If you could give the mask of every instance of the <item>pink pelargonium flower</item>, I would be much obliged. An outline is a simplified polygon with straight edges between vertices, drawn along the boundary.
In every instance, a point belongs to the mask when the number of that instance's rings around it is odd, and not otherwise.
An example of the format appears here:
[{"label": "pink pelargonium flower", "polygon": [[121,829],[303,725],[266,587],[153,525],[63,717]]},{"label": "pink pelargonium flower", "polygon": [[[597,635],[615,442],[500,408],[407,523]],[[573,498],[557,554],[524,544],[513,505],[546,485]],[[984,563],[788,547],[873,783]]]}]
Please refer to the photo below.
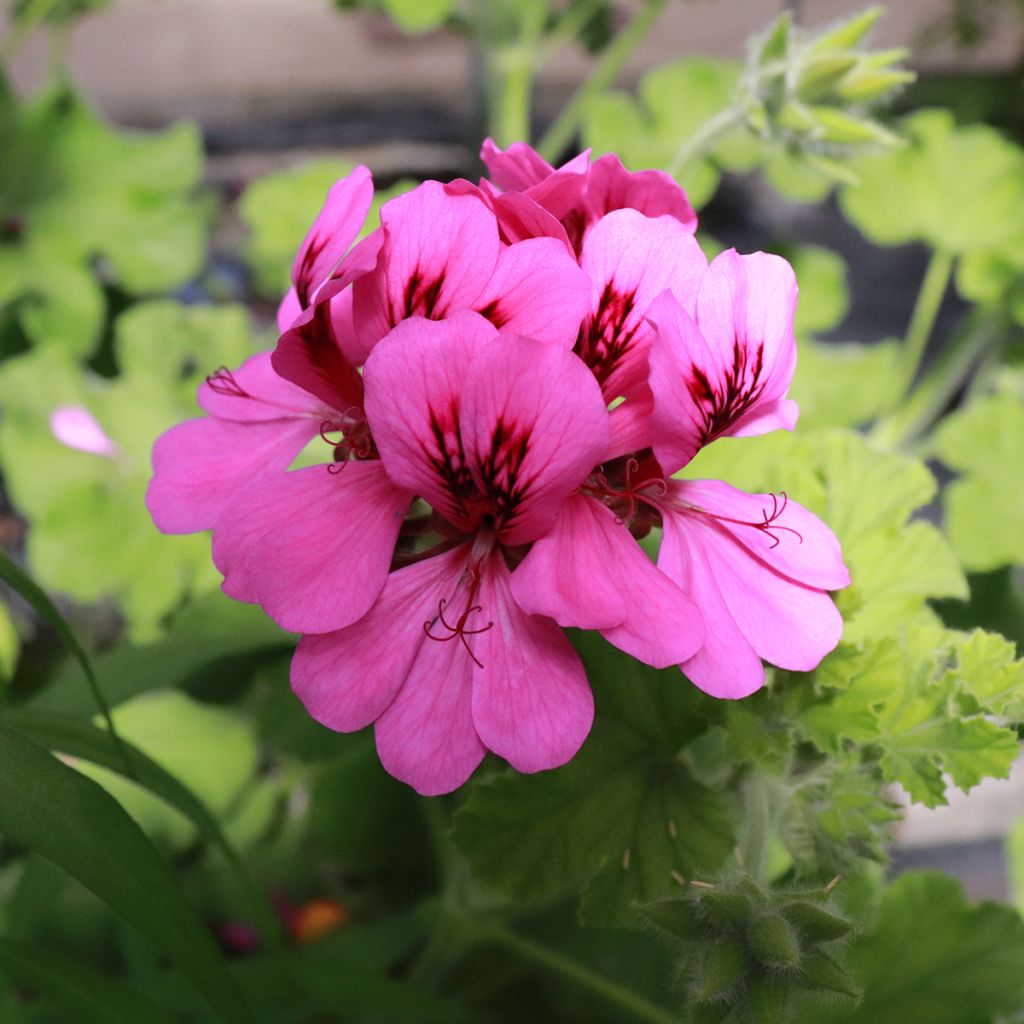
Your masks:
[{"label": "pink pelargonium flower", "polygon": [[[481,316],[463,312],[438,323],[416,318],[403,322],[375,347],[365,367],[367,417],[383,467],[396,488],[421,496],[434,510],[426,520],[412,523],[393,570],[369,615],[345,629],[302,638],[293,662],[292,685],[314,718],[336,730],[351,731],[375,722],[378,752],[386,769],[424,794],[446,793],[466,780],[489,748],[525,772],[554,767],[572,758],[590,729],[594,705],[581,663],[555,622],[524,611],[512,594],[515,568],[529,546],[543,536],[608,448],[608,417],[597,382],[569,349],[499,332]],[[410,546],[417,531],[434,533],[435,542],[426,549]]]},{"label": "pink pelargonium flower", "polygon": [[655,170],[629,172],[615,154],[606,154],[591,162],[589,149],[556,170],[526,143],[516,142],[503,151],[488,138],[482,145],[481,156],[494,184],[483,180],[480,187],[490,194],[499,219],[513,231],[520,230],[523,223],[532,224],[539,233],[554,233],[524,202],[523,198],[538,206],[560,224],[568,243],[578,251],[592,227],[607,214],[620,209],[632,209],[650,217],[668,216],[674,219],[691,234],[696,230],[697,219],[684,191],[669,174]]},{"label": "pink pelargonium flower", "polygon": [[[650,447],[617,456],[588,478],[580,493],[564,504],[555,525],[534,544],[513,578],[513,592],[523,609],[551,617],[564,626],[600,628],[607,613],[609,562],[628,549],[635,558],[633,535],[642,536],[658,524],[664,528],[657,567],[694,601],[705,621],[704,642],[698,651],[677,661],[696,686],[717,697],[745,697],[764,684],[763,658],[788,670],[811,670],[839,641],[843,622],[828,593],[850,583],[837,540],[822,522],[784,494],[749,495],[716,481],[685,481],[671,478],[704,445],[721,436],[751,434],[792,427],[798,410],[786,395],[796,365],[792,327],[797,288],[791,268],[782,259],[761,253],[742,257],[730,250],[715,259],[700,280],[692,317],[669,290],[650,303]],[[670,664],[646,638],[632,646],[619,630],[608,638],[650,664]],[[558,577],[574,579],[574,587],[551,585]]]}]

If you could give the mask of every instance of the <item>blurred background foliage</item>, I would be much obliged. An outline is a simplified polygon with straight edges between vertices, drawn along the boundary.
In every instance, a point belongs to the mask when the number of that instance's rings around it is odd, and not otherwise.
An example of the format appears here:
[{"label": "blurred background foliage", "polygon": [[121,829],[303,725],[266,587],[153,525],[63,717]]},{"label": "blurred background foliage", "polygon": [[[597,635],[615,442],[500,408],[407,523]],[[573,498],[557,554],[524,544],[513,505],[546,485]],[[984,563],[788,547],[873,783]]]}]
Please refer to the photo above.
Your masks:
[{"label": "blurred background foliage", "polygon": [[[969,905],[956,881],[932,870],[889,877],[897,794],[928,808],[1012,769],[1024,714],[1024,531],[1024,345],[1024,185],[1020,63],[1007,74],[913,80],[905,50],[870,48],[877,7],[822,27],[783,14],[751,41],[745,61],[690,56],[644,69],[632,89],[618,84],[631,53],[668,7],[667,0],[336,0],[339,19],[371,18],[416,47],[441,31],[471,49],[473,124],[451,170],[473,176],[479,125],[503,144],[531,137],[553,163],[582,146],[676,174],[700,212],[704,248],[772,249],[793,261],[800,281],[797,433],[712,445],[691,469],[755,491],[781,488],[826,519],[841,539],[855,583],[838,597],[847,625],[843,643],[813,674],[775,672],[767,690],[739,704],[720,703],[585,636],[575,637],[598,700],[596,729],[575,761],[554,772],[522,777],[490,761],[460,794],[424,801],[381,771],[369,735],[336,736],[310,720],[287,688],[288,635],[220,594],[205,537],[160,537],[142,505],[153,439],[171,424],[196,413],[195,388],[206,374],[274,344],[272,315],[298,244],[346,160],[320,156],[241,181],[212,177],[194,124],[127,131],[96,113],[67,70],[70,32],[104,0],[19,0],[11,5],[0,57],[6,67],[42,31],[51,47],[45,84],[27,94],[0,81],[0,534],[7,604],[0,604],[0,1016],[6,1024],[197,1022],[677,1021],[986,1024],[1024,1020],[1024,923],[1013,905]],[[937,2],[925,38],[976,47],[999,25],[1024,23],[1020,0]],[[590,73],[558,111],[531,109],[538,74],[572,50],[590,54]],[[858,337],[873,263],[892,269],[903,258],[899,298],[878,329]],[[1024,910],[1024,824],[1008,835],[1009,902]],[[378,206],[434,168],[392,165],[378,176]],[[55,412],[69,406],[91,426],[93,450],[66,445]]]}]

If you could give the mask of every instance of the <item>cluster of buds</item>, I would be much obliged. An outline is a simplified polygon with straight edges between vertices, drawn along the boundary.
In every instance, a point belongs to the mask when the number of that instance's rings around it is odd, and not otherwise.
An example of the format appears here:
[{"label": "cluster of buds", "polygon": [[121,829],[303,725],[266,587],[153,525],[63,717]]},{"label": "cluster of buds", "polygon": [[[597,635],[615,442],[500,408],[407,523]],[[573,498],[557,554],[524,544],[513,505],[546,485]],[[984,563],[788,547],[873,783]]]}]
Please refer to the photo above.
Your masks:
[{"label": "cluster of buds", "polygon": [[914,73],[899,65],[909,54],[904,48],[873,51],[860,49],[866,35],[885,9],[873,7],[819,34],[807,34],[794,26],[790,12],[785,12],[752,45],[745,73],[740,84],[740,100],[748,126],[761,137],[774,139],[803,152],[823,171],[846,181],[851,173],[834,159],[862,146],[900,146],[903,141],[870,115],[872,107],[915,78]]},{"label": "cluster of buds", "polygon": [[[791,670],[811,670],[838,641],[843,623],[828,593],[850,582],[837,542],[825,524],[784,494],[747,494],[719,481],[676,478],[702,447],[720,438],[793,428],[798,408],[786,395],[794,372],[796,283],[791,267],[776,255],[724,252],[709,264],[694,237],[697,220],[682,188],[660,171],[628,172],[615,156],[580,156],[555,170],[523,143],[502,151],[487,142],[482,153],[493,180],[425,183],[382,207],[380,227],[356,244],[374,193],[369,171],[361,167],[335,185],[295,259],[292,288],[280,306],[277,348],[211,375],[198,393],[205,417],[175,426],[157,441],[148,504],[157,526],[170,533],[213,529],[213,556],[230,597],[259,604],[285,629],[303,634],[292,663],[292,687],[315,719],[340,732],[375,724],[378,753],[386,769],[427,795],[461,786],[489,749],[524,773],[560,766],[574,755],[591,728],[594,701],[580,661],[562,628],[597,630],[611,643],[655,668],[677,665],[694,684],[715,697],[743,698],[764,684],[763,659]],[[657,529],[661,537],[656,564],[638,541]]]},{"label": "cluster of buds", "polygon": [[693,1024],[722,1024],[741,1021],[747,1024],[784,1024],[793,1020],[798,1000],[812,994],[860,997],[859,987],[834,955],[852,933],[852,925],[832,909],[829,889],[765,892],[746,874],[716,885],[694,883],[686,895],[647,905],[641,911],[645,919],[676,948],[680,970],[677,983],[684,992]]}]

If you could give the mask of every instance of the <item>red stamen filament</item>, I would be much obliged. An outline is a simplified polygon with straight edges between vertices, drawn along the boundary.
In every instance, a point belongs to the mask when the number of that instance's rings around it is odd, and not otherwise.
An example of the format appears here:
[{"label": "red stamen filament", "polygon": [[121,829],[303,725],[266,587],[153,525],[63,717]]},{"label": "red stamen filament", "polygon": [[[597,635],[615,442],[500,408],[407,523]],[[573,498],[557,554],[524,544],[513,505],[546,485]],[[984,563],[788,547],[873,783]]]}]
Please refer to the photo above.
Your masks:
[{"label": "red stamen filament", "polygon": [[206,377],[206,382],[212,391],[223,396],[246,398],[252,397],[237,381],[233,373],[223,365],[212,374]]},{"label": "red stamen filament", "polygon": [[762,509],[763,521],[749,521],[737,519],[711,512],[704,509],[696,508],[695,510],[719,520],[741,526],[748,526],[766,533],[772,540],[770,547],[771,551],[778,546],[781,540],[774,531],[782,531],[790,533],[796,536],[799,543],[803,544],[803,537],[797,530],[791,527],[776,524],[776,520],[783,514],[788,504],[788,496],[785,491],[780,491],[778,498],[773,492],[769,495],[772,501],[772,507],[770,515],[767,509]]},{"label": "red stamen filament", "polygon": [[[442,598],[439,603],[437,617],[433,620],[424,622],[424,631],[427,637],[438,642],[445,642],[458,637],[466,651],[477,666],[483,669],[483,664],[475,655],[469,645],[467,637],[484,633],[494,627],[493,621],[489,621],[485,626],[477,628],[467,628],[466,624],[470,616],[475,612],[482,612],[482,607],[478,605],[470,605],[460,616],[453,626],[444,615],[449,602]],[[450,631],[448,636],[437,636],[431,630],[439,622],[444,629]]]},{"label": "red stamen filament", "polygon": [[603,471],[596,473],[593,478],[596,487],[591,492],[603,500],[611,498],[619,500],[624,499],[628,502],[628,513],[624,516],[616,516],[616,522],[620,525],[628,525],[636,517],[636,503],[642,501],[656,511],[661,512],[656,499],[665,497],[667,490],[667,485],[663,479],[656,477],[648,477],[637,483],[635,478],[639,471],[639,461],[635,458],[630,458],[626,464],[626,481],[624,490],[616,490],[609,482]]}]

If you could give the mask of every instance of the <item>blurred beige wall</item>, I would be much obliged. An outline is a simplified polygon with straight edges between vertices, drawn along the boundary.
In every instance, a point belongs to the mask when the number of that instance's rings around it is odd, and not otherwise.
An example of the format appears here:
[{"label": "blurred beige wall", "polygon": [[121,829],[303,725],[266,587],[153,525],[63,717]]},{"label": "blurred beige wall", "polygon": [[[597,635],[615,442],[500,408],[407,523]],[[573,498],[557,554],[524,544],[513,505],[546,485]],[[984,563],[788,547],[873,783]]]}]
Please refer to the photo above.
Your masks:
[{"label": "blurred beige wall", "polygon": [[[286,113],[370,99],[385,93],[395,96],[412,94],[450,104],[460,103],[471,61],[462,40],[446,32],[405,38],[380,17],[361,13],[338,16],[326,0],[115,0],[112,7],[82,21],[71,42],[71,60],[74,76],[100,106],[116,119],[139,123],[163,122],[174,115],[219,120],[273,112]],[[741,58],[747,36],[766,24],[783,5],[776,0],[674,0],[631,63],[623,79],[628,82],[646,67],[683,55],[700,53]],[[996,68],[1010,65],[1020,56],[1020,23],[1011,18],[983,47],[966,55],[948,47],[916,53],[917,67],[933,69],[970,64]],[[927,26],[949,11],[951,0],[894,0],[872,39],[877,46],[913,45]],[[540,83],[539,104],[561,98],[586,71],[587,59],[569,48],[557,58]],[[46,75],[46,39],[36,38],[25,48],[11,71],[18,89],[30,89]],[[804,25],[825,24],[864,5],[853,0],[803,0],[800,6]],[[11,0],[0,0],[1,12]]]}]

